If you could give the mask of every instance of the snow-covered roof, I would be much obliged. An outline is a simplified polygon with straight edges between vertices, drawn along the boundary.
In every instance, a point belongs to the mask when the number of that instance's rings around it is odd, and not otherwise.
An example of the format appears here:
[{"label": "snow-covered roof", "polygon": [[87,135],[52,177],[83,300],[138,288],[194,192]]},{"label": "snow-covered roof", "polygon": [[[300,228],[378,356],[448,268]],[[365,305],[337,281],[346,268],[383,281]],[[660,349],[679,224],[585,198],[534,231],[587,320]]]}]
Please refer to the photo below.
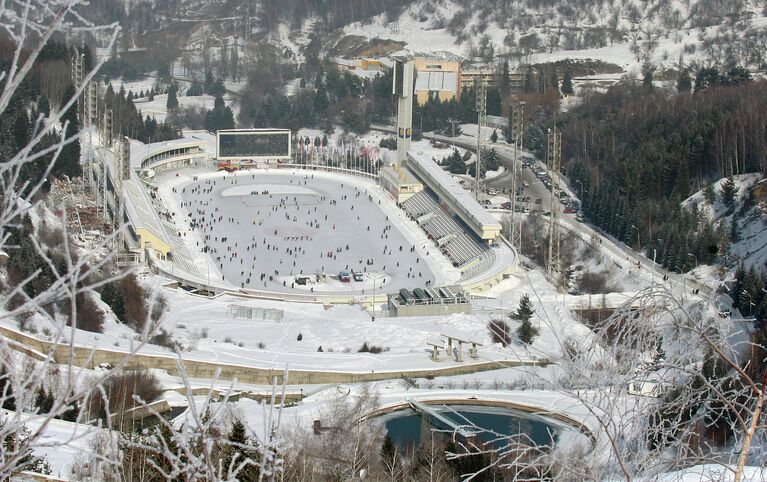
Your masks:
[{"label": "snow-covered roof", "polygon": [[426,174],[430,181],[429,185],[434,189],[434,184],[438,184],[441,191],[450,198],[460,210],[457,214],[468,224],[479,233],[488,228],[500,230],[500,222],[487,211],[448,173],[432,160],[421,155],[411,150],[408,154],[408,158],[417,168],[416,172]]},{"label": "snow-covered roof", "polygon": [[417,91],[421,91],[425,90],[432,91],[450,91],[455,92],[457,88],[457,72],[441,71],[419,71],[416,76],[415,89]]},{"label": "snow-covered roof", "polygon": [[200,145],[203,149],[209,158],[215,157],[216,145],[216,136],[208,131],[200,130],[191,130],[182,132],[182,138],[173,140],[146,144],[139,141],[131,139],[131,168],[140,170],[142,161],[153,155],[172,149],[189,146],[195,144]]},{"label": "snow-covered roof", "polygon": [[164,226],[141,184],[141,181],[135,172],[132,172],[130,180],[123,181],[125,197],[125,208],[128,216],[134,229],[144,228],[151,232],[156,236],[168,244],[172,244],[167,239],[166,231]]}]

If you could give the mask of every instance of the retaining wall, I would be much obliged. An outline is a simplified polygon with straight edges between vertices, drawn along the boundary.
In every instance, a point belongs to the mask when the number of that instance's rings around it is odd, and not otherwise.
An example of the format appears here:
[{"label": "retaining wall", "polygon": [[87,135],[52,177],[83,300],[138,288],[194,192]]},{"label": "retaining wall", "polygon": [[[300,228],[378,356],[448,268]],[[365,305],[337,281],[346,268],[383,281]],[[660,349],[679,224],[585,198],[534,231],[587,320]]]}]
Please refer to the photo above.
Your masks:
[{"label": "retaining wall", "polygon": [[[550,360],[523,361],[519,360],[503,360],[472,363],[440,368],[411,370],[379,371],[329,371],[289,370],[288,383],[292,385],[354,383],[401,378],[405,376],[413,378],[460,375],[511,367],[549,364]],[[65,364],[69,362],[70,356],[74,365],[93,369],[103,362],[114,366],[124,361],[129,354],[120,351],[65,344],[56,344],[27,335],[6,327],[0,327],[0,334],[38,352],[51,353],[56,363]],[[271,384],[276,376],[278,385],[282,383],[285,370],[280,368],[263,368],[190,359],[184,359],[183,363],[187,376],[191,378],[213,379],[216,375],[216,371],[220,370],[218,378],[222,380],[236,380],[241,383],[258,384]],[[137,354],[130,356],[125,365],[129,368],[145,368],[162,369],[173,375],[180,375],[177,364],[180,360],[174,355],[159,355]],[[14,344],[9,344],[10,347],[16,349]]]}]

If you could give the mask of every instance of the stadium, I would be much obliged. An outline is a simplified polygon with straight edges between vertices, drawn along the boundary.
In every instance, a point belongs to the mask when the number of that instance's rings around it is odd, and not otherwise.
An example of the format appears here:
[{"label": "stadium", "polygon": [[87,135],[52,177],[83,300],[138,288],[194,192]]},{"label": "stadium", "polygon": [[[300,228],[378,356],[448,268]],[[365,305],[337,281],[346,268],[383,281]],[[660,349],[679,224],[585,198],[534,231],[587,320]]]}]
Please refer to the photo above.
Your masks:
[{"label": "stadium", "polygon": [[[355,146],[316,147],[293,138],[287,129],[240,129],[219,132],[189,131],[179,140],[148,144],[124,138],[121,153],[108,166],[104,192],[105,212],[120,213],[129,224],[122,243],[128,253],[122,258],[141,263],[190,290],[210,295],[229,293],[274,299],[333,303],[446,305],[436,288],[451,285],[453,292],[481,293],[511,274],[516,266],[516,255],[501,236],[501,223],[483,209],[448,173],[431,160],[409,151],[404,163],[385,164],[372,153]],[[399,295],[416,292],[422,296]]]}]

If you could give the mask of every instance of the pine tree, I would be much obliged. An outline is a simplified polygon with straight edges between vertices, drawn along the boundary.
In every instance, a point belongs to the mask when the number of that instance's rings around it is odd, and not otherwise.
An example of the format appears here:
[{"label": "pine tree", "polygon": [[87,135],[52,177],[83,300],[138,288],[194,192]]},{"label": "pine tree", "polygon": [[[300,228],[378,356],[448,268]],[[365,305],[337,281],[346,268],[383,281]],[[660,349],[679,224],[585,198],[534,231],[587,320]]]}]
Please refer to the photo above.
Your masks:
[{"label": "pine tree", "polygon": [[5,421],[0,421],[0,429],[3,433],[8,432],[4,437],[0,446],[0,453],[10,454],[14,453],[18,453],[18,458],[14,462],[14,466],[18,472],[26,471],[46,475],[51,475],[51,469],[46,457],[34,455],[32,445],[29,441],[29,430],[24,426],[17,432],[13,431],[9,431],[4,427]]},{"label": "pine tree", "polygon": [[677,81],[677,85],[676,85],[678,93],[684,93],[692,91],[692,80],[690,76],[689,70],[686,69],[681,72]]},{"label": "pine tree", "polygon": [[729,212],[733,212],[735,205],[735,199],[739,189],[735,184],[732,175],[722,182],[719,192],[722,202]]},{"label": "pine tree", "polygon": [[517,334],[521,342],[529,345],[538,334],[538,329],[533,326],[531,322],[531,318],[535,311],[532,307],[532,304],[528,295],[526,294],[521,297],[518,309],[516,314],[518,319],[521,320],[521,324],[517,330]]},{"label": "pine tree", "polygon": [[650,67],[645,70],[642,83],[644,91],[648,93],[652,92],[654,89],[653,81],[654,73],[654,67]]},{"label": "pine tree", "polygon": [[525,93],[530,93],[534,91],[535,87],[534,85],[535,81],[533,67],[529,65],[525,75],[524,90]]},{"label": "pine tree", "polygon": [[740,240],[738,227],[737,216],[733,215],[731,220],[730,229],[730,242],[732,243],[736,243]]},{"label": "pine tree", "polygon": [[498,135],[496,130],[494,129],[490,138],[490,139],[492,143],[496,143],[498,140]]},{"label": "pine tree", "polygon": [[510,75],[508,59],[503,62],[500,83],[500,91],[503,96],[507,96],[510,92],[511,84],[510,79]]},{"label": "pine tree", "polygon": [[172,111],[178,109],[179,103],[177,97],[177,87],[172,83],[168,90],[168,96],[166,104],[167,111]]},{"label": "pine tree", "polygon": [[567,69],[564,74],[562,82],[561,91],[563,95],[568,96],[574,94],[574,90],[572,80],[572,75],[570,69]]},{"label": "pine tree", "polygon": [[259,472],[259,468],[260,454],[256,447],[250,441],[244,425],[239,419],[236,418],[228,435],[228,442],[224,448],[222,461],[224,474],[235,471],[242,463],[246,464],[237,472],[236,479],[240,481],[249,481],[258,480]]},{"label": "pine tree", "polygon": [[716,200],[716,194],[714,188],[713,183],[707,183],[703,189],[703,195],[706,202],[713,206]]},{"label": "pine tree", "polygon": [[746,279],[747,273],[745,269],[744,264],[741,262],[738,266],[735,273],[735,278],[732,289],[729,296],[733,299],[733,307],[740,308],[746,283]]},{"label": "pine tree", "polygon": [[548,88],[555,90],[559,95],[559,79],[557,67],[553,66],[551,68],[549,81]]}]

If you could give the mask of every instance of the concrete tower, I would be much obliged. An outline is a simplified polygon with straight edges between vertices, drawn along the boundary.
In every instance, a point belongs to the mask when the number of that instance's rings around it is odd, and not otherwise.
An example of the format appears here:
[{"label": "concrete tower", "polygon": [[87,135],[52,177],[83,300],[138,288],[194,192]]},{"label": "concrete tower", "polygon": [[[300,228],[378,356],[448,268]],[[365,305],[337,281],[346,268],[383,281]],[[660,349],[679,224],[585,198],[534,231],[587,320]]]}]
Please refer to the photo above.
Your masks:
[{"label": "concrete tower", "polygon": [[413,101],[415,70],[415,65],[413,61],[408,59],[395,60],[393,82],[393,94],[397,96],[398,104],[397,129],[397,159],[398,163],[403,164],[407,162],[407,153],[410,148],[412,137],[412,121]]}]

